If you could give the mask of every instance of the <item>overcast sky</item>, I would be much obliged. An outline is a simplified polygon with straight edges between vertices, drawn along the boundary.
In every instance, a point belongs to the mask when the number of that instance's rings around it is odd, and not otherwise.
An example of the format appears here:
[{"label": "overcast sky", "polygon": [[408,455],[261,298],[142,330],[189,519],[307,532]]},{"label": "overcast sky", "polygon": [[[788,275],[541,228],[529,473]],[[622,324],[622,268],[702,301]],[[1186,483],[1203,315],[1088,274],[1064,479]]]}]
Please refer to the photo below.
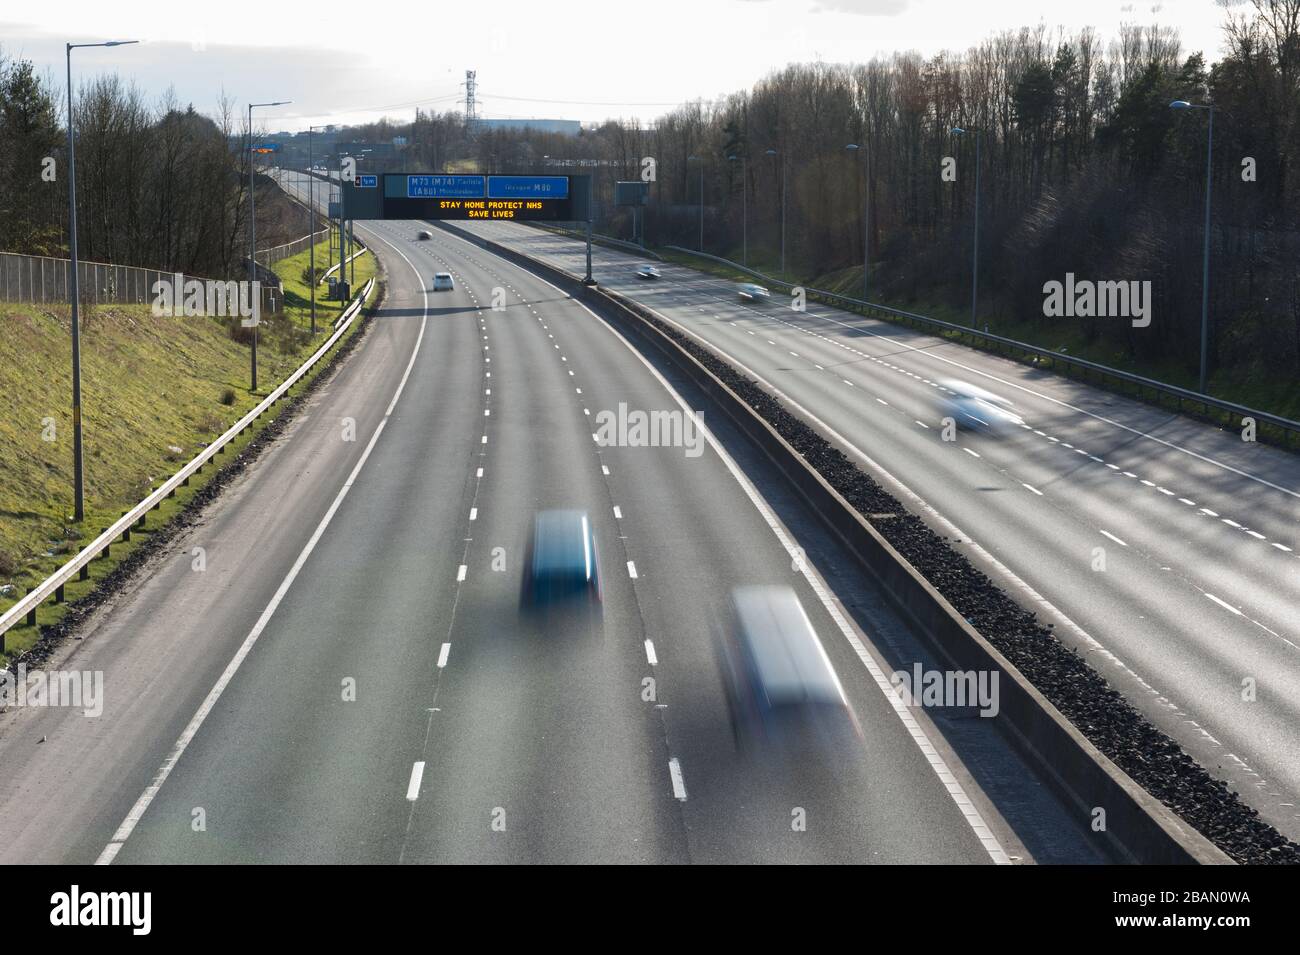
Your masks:
[{"label": "overcast sky", "polygon": [[1215,0],[1165,0],[1161,3],[1060,0],[622,0],[614,2],[514,0],[271,3],[231,0],[218,4],[149,0],[54,0],[10,5],[0,15],[0,51],[33,60],[62,86],[65,43],[122,38],[142,40],[142,46],[74,52],[74,77],[114,70],[134,81],[151,102],[170,85],[181,101],[211,115],[224,91],[234,102],[292,100],[292,105],[261,112],[267,128],[298,130],[310,124],[412,116],[415,108],[454,109],[464,94],[465,69],[477,69],[479,114],[490,117],[564,118],[591,121],[620,116],[649,120],[680,102],[734,92],[791,61],[859,62],[898,50],[962,50],[998,30],[1040,23],[1074,29],[1091,25],[1108,42],[1123,22],[1177,26],[1186,52],[1203,50],[1211,61],[1220,57],[1223,11]]}]

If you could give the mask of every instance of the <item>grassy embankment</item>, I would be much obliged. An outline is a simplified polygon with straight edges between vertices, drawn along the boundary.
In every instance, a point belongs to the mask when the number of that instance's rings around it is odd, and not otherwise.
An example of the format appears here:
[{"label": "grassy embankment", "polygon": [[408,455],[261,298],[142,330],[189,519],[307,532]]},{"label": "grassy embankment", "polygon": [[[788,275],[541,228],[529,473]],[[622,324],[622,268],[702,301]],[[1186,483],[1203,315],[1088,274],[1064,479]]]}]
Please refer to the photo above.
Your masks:
[{"label": "grassy embankment", "polygon": [[[309,249],[273,265],[284,285],[284,314],[264,319],[258,335],[259,390],[249,392],[249,347],[232,338],[231,319],[154,317],[149,305],[82,307],[81,337],[86,515],[81,526],[72,522],[72,437],[70,399],[70,307],[0,303],[0,389],[7,411],[0,418],[0,613],[12,606],[30,586],[45,578],[85,542],[91,540],[259,402],[323,343],[342,307],[317,295],[317,338],[310,336],[310,289],[305,278]],[[90,581],[68,583],[65,596],[70,601],[82,596],[185,506],[217,469],[209,468],[161,505],[129,542],[114,543],[109,557],[92,561]],[[32,646],[38,629],[20,624],[5,635],[8,656]],[[376,273],[375,259],[369,252],[356,261],[356,289]],[[39,625],[55,622],[66,607],[46,602],[39,614]],[[227,447],[235,454],[256,436],[255,426]],[[324,270],[327,253],[324,241],[316,249],[317,270]],[[303,389],[313,376],[308,374],[293,390]]]}]

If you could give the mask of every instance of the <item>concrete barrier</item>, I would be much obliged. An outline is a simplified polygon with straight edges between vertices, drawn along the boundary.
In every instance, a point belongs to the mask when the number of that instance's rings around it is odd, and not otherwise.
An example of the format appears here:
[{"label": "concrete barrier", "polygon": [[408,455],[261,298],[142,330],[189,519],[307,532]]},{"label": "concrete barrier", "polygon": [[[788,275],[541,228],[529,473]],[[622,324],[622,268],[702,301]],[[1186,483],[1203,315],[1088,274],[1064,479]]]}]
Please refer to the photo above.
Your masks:
[{"label": "concrete barrier", "polygon": [[662,328],[671,324],[644,306],[601,288],[583,286],[580,277],[443,222],[435,224],[544,278],[593,309],[632,340],[657,351],[707,395],[727,418],[761,451],[873,579],[918,635],[953,669],[994,671],[999,674],[1000,708],[996,726],[1078,815],[1082,825],[1089,825],[1096,807],[1106,810],[1106,830],[1097,836],[1117,861],[1147,864],[1233,864],[1233,860],[1142,788],[1083,736],[999,651],[984,639],[918,571],[887,542],[770,424]]}]

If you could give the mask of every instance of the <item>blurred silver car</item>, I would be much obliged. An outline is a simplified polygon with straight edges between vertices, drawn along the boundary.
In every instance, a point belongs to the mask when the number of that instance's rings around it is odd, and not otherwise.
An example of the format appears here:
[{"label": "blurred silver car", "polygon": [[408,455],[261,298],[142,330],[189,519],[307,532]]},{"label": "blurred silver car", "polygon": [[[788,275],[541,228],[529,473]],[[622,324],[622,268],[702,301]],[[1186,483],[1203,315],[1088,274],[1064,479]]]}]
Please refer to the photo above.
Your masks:
[{"label": "blurred silver car", "polygon": [[734,589],[731,595],[734,624],[731,634],[721,640],[720,662],[734,738],[742,748],[767,745],[805,750],[823,743],[861,736],[861,729],[845,697],[844,691],[797,595],[788,586],[749,586]]},{"label": "blurred silver car", "polygon": [[433,291],[450,291],[454,290],[454,281],[450,273],[444,272],[439,272],[434,274],[433,279]]},{"label": "blurred silver car", "polygon": [[737,290],[740,300],[758,304],[764,303],[769,300],[771,296],[770,291],[764,287],[755,283],[741,283],[737,286]]},{"label": "blurred silver car", "polygon": [[1024,424],[1023,419],[1017,414],[1011,401],[968,382],[957,380],[945,380],[937,383],[948,391],[944,392],[943,409],[944,414],[953,418],[959,427],[994,434],[1001,433]]},{"label": "blurred silver car", "polygon": [[643,264],[636,269],[635,276],[640,279],[653,280],[660,278],[661,274],[657,267],[652,264]]}]

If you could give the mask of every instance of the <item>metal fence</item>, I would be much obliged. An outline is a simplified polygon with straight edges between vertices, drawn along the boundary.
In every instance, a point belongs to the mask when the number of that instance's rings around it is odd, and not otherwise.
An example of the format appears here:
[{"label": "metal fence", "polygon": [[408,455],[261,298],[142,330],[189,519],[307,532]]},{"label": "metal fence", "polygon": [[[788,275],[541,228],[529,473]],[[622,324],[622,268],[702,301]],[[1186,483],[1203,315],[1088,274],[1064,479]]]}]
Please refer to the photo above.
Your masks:
[{"label": "metal fence", "polygon": [[[0,253],[0,301],[45,304],[69,304],[70,259]],[[88,304],[145,304],[154,301],[154,282],[173,279],[173,272],[94,262],[78,261],[78,277],[82,302]],[[328,229],[258,252],[257,261],[268,268],[271,264],[305,250],[312,241],[321,241]],[[186,275],[187,279],[204,277]]]}]

